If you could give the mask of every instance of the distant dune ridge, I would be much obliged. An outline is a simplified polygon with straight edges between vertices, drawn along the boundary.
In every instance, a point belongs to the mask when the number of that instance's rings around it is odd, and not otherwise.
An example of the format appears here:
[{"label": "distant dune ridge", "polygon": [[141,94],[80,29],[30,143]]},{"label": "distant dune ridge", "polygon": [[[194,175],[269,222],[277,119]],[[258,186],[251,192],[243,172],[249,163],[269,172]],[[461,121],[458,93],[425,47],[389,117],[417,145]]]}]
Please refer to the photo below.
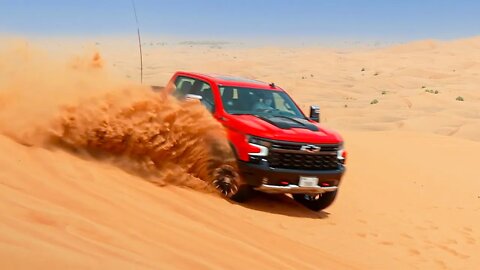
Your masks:
[{"label": "distant dune ridge", "polygon": [[[144,48],[144,86],[139,85],[138,53],[134,42],[120,42],[116,37],[82,43],[72,39],[26,41],[1,38],[0,52],[0,269],[7,269],[246,269],[475,269],[480,263],[480,188],[477,153],[480,149],[480,39],[476,38],[444,42],[430,40],[377,49],[290,48],[223,46],[191,42],[167,47],[161,41],[147,42]],[[332,207],[321,213],[311,213],[285,196],[261,196],[246,205],[233,204],[212,193],[208,185],[212,168],[232,163],[233,159],[222,127],[196,102],[180,102],[167,95],[151,92],[148,85],[164,85],[175,70],[183,70],[238,75],[275,83],[286,89],[306,112],[309,104],[320,104],[323,124],[338,129],[344,136],[349,156],[347,172],[337,200]]]},{"label": "distant dune ridge", "polygon": [[[480,37],[449,41],[426,40],[376,49],[342,49],[311,47],[266,47],[250,48],[245,45],[226,45],[222,48],[193,43],[161,46],[154,42],[146,41],[144,45],[144,81],[149,84],[164,85],[174,71],[183,70],[240,75],[269,82],[273,81],[278,85],[288,90],[304,109],[311,103],[318,103],[324,109],[323,118],[331,126],[356,130],[397,130],[418,131],[465,138],[476,141],[480,140],[480,128],[478,104],[480,97],[478,92],[480,63]],[[134,42],[123,42],[124,46],[119,46],[115,40],[101,40],[96,47],[102,51],[114,73],[139,82],[138,50]],[[56,45],[47,43],[45,47],[50,48]],[[71,44],[70,50],[79,45]],[[379,103],[370,104],[375,98]]]}]

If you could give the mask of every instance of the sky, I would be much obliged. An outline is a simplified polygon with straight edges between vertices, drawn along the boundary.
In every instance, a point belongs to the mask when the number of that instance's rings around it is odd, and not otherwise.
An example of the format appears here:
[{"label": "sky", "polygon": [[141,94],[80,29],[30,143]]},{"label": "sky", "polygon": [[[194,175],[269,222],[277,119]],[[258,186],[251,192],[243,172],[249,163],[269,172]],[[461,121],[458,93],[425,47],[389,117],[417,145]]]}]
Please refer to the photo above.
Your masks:
[{"label": "sky", "polygon": [[[248,39],[277,40],[281,39],[332,40],[406,41],[422,39],[453,39],[480,35],[480,1],[470,0],[305,0],[159,0],[135,0],[140,30],[143,35],[180,37],[186,40],[239,40]],[[0,0],[0,33],[28,36],[66,36],[125,35],[136,34],[136,25],[131,0]]]}]

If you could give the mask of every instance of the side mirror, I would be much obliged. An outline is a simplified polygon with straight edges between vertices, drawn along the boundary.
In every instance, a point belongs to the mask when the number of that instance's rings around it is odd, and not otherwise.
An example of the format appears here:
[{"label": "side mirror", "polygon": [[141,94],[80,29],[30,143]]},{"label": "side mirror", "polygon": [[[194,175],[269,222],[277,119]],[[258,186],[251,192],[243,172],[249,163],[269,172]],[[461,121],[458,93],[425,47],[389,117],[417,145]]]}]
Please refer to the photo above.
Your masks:
[{"label": "side mirror", "polygon": [[186,96],[185,94],[185,99],[190,100],[197,100],[201,101],[203,97],[199,95],[191,94],[187,94]]},{"label": "side mirror", "polygon": [[310,113],[309,118],[314,121],[316,122],[320,122],[320,110],[319,106],[315,105],[311,105],[313,106],[310,106]]}]

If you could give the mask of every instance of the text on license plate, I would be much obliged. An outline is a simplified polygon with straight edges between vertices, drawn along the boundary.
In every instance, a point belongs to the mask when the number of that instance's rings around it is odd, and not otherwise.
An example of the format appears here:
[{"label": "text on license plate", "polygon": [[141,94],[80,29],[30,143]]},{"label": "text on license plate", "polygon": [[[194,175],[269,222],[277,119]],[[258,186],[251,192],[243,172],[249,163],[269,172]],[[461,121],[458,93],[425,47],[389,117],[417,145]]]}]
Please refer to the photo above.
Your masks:
[{"label": "text on license plate", "polygon": [[300,176],[299,182],[299,186],[302,187],[310,187],[317,186],[318,184],[318,178],[316,177],[306,177]]}]

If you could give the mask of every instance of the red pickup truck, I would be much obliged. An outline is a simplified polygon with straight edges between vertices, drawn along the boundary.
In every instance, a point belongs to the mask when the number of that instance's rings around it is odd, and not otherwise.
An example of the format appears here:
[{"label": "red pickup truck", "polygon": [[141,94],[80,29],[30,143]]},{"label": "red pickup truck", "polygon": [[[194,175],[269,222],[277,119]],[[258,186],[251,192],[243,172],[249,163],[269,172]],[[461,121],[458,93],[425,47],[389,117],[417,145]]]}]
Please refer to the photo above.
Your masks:
[{"label": "red pickup truck", "polygon": [[226,129],[231,147],[237,159],[238,170],[243,184],[239,184],[228,177],[220,177],[212,183],[227,197],[238,202],[246,201],[254,190],[270,193],[290,193],[294,199],[310,209],[318,211],[328,207],[335,199],[342,176],[345,170],[346,153],[343,147],[343,140],[339,134],[323,127],[319,124],[319,108],[311,105],[309,117],[305,116],[298,106],[284,90],[272,83],[265,83],[260,81],[229,76],[211,75],[187,72],[176,72],[169,83],[174,95],[181,99],[198,99]]}]

